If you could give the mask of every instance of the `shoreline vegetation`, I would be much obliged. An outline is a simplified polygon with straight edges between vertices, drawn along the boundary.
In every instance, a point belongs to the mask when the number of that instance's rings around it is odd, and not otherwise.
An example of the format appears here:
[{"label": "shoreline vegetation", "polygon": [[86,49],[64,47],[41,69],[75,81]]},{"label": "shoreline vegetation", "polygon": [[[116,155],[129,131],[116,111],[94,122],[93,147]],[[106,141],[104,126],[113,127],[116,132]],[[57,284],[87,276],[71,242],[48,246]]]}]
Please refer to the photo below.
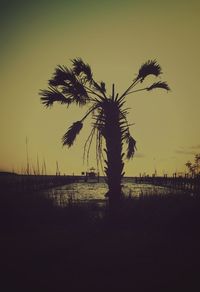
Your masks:
[{"label": "shoreline vegetation", "polygon": [[[50,175],[20,174],[8,172],[0,172],[0,182],[1,190],[19,192],[36,191],[40,191],[58,186],[61,186],[73,183],[80,182],[86,182],[90,180],[87,176],[83,175]],[[186,174],[183,176],[176,176],[176,174],[170,177],[166,176],[150,176],[148,175],[144,176],[128,177],[124,177],[122,181],[128,179],[130,182],[140,184],[148,184],[156,186],[161,186],[174,189],[172,190],[181,190],[185,192],[194,193],[200,193],[200,175],[193,176]],[[106,177],[102,176],[91,178],[91,182],[106,181]]]},{"label": "shoreline vegetation", "polygon": [[90,291],[112,291],[121,289],[123,291],[177,291],[196,291],[199,280],[198,281],[200,255],[199,251],[200,241],[199,227],[200,223],[200,198],[198,194],[192,195],[187,192],[172,194],[160,195],[142,196],[135,198],[125,198],[121,201],[121,205],[118,216],[114,222],[110,217],[106,205],[102,206],[94,203],[76,204],[68,204],[64,209],[54,205],[52,201],[45,197],[39,192],[11,192],[3,190],[0,197],[1,259],[1,265],[3,269],[3,277],[4,291],[78,291],[86,289]]}]

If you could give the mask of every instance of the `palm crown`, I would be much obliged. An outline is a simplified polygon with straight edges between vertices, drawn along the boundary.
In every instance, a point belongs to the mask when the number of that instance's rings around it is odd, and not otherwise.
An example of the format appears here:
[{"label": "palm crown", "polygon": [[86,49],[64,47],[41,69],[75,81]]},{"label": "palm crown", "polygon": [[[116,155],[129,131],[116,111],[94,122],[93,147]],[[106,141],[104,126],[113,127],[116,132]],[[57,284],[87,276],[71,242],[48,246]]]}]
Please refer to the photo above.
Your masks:
[{"label": "palm crown", "polygon": [[[72,68],[70,69],[65,66],[58,66],[49,82],[49,89],[40,91],[41,99],[42,103],[47,107],[51,107],[55,101],[68,106],[69,107],[73,102],[79,106],[89,105],[87,112],[79,121],[74,122],[64,135],[62,139],[63,145],[72,146],[83,125],[84,120],[90,115],[92,116],[92,129],[85,143],[84,152],[84,156],[89,154],[90,148],[93,138],[96,138],[96,150],[97,164],[102,163],[102,157],[105,163],[104,169],[106,174],[110,197],[120,197],[121,191],[121,180],[124,174],[123,170],[124,166],[123,157],[124,157],[123,148],[123,144],[127,145],[126,157],[129,159],[133,157],[136,147],[136,142],[130,133],[130,126],[127,120],[128,109],[124,107],[125,103],[125,97],[130,94],[135,92],[144,90],[149,91],[159,88],[169,91],[169,87],[166,82],[158,81],[146,87],[135,89],[135,86],[142,83],[148,75],[153,75],[157,77],[162,74],[161,67],[157,64],[156,60],[150,60],[143,64],[139,70],[137,77],[133,80],[130,86],[120,95],[115,93],[115,88],[113,83],[111,96],[107,94],[106,86],[104,82],[95,82],[90,66],[78,58],[72,60]],[[105,149],[102,148],[105,141]],[[106,158],[104,158],[104,151],[106,154]]]}]

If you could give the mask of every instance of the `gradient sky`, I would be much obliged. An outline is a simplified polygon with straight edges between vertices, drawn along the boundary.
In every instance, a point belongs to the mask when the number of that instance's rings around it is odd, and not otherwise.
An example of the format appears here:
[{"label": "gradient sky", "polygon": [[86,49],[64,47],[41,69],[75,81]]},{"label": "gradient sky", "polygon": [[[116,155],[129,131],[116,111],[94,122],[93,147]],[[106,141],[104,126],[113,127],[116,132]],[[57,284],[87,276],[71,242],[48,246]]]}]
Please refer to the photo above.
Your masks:
[{"label": "gradient sky", "polygon": [[[68,109],[62,105],[56,105],[49,109],[45,109],[41,104],[38,93],[40,89],[47,89],[47,81],[51,76],[57,64],[64,64],[70,67],[70,59],[80,57],[91,66],[97,81],[105,80],[108,90],[114,82],[119,93],[129,86],[142,64],[149,59],[157,59],[163,70],[162,80],[167,82],[173,91],[168,92],[156,90],[152,92],[138,93],[127,98],[127,106],[131,108],[128,120],[135,125],[130,129],[137,142],[137,153],[133,160],[126,163],[126,175],[137,175],[144,172],[152,174],[155,168],[159,174],[185,171],[185,161],[193,159],[195,153],[200,153],[200,89],[199,85],[200,69],[200,60],[199,56],[200,48],[200,2],[192,0],[188,1],[154,1],[128,1],[100,0],[48,1],[43,0],[27,1],[0,1],[0,27],[1,39],[0,54],[1,58],[0,75],[1,84],[0,97],[0,170],[12,170],[19,172],[26,167],[26,137],[28,137],[28,151],[31,164],[36,167],[37,155],[40,163],[45,159],[48,173],[55,173],[57,160],[61,173],[72,174],[79,174],[89,168],[82,162],[84,141],[89,133],[89,121],[78,137],[74,146],[70,149],[62,147],[61,138],[71,124],[81,118],[84,110],[72,106]],[[91,153],[90,166],[96,167],[95,156]]]}]

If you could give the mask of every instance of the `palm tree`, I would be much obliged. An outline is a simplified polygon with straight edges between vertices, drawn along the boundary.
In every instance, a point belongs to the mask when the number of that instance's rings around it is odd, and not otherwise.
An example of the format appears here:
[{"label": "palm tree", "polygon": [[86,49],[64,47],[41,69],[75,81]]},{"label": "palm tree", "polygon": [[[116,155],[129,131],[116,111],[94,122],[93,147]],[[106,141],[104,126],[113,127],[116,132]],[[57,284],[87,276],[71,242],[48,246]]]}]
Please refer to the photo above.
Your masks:
[{"label": "palm tree", "polygon": [[94,137],[96,140],[96,148],[97,166],[102,165],[103,160],[105,164],[104,169],[107,178],[108,190],[109,206],[114,208],[120,201],[122,194],[122,189],[121,182],[124,175],[124,158],[123,145],[127,144],[126,155],[126,159],[131,159],[135,152],[136,146],[136,142],[130,133],[130,125],[127,120],[128,108],[124,108],[125,102],[125,98],[130,94],[140,91],[150,91],[158,88],[170,90],[168,84],[165,82],[158,81],[146,87],[140,88],[136,90],[135,86],[142,83],[148,75],[160,76],[161,72],[161,68],[156,60],[150,60],[143,64],[139,70],[137,77],[133,80],[130,86],[120,95],[115,92],[115,87],[113,83],[111,95],[107,93],[106,87],[104,82],[97,82],[93,79],[93,75],[90,66],[82,61],[80,58],[72,59],[72,69],[65,66],[58,66],[49,82],[49,86],[47,90],[40,90],[41,102],[47,107],[51,107],[55,101],[68,106],[74,103],[80,106],[90,105],[85,115],[79,120],[72,124],[62,138],[63,145],[71,147],[80,131],[86,118],[90,115],[92,116],[92,129],[85,143],[84,150],[84,157],[89,155],[90,147]]}]

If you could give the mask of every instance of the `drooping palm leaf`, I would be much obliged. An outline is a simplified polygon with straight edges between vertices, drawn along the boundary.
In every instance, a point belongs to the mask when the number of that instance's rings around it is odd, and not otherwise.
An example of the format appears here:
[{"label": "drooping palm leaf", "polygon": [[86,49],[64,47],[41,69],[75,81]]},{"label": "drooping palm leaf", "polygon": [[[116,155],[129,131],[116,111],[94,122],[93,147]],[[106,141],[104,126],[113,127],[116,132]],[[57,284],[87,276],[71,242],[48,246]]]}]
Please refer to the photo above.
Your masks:
[{"label": "drooping palm leaf", "polygon": [[41,95],[41,99],[42,103],[43,104],[47,107],[48,107],[52,106],[54,102],[60,102],[61,104],[65,104],[70,105],[72,103],[72,99],[70,97],[66,97],[60,92],[56,89],[50,86],[48,90],[42,90],[38,93]]},{"label": "drooping palm leaf", "polygon": [[143,64],[139,70],[139,71],[138,75],[136,79],[141,81],[142,82],[143,82],[145,78],[149,75],[153,75],[157,77],[158,76],[161,74],[162,74],[160,65],[158,64],[156,60],[148,60],[147,62]]},{"label": "drooping palm leaf", "polygon": [[79,133],[83,126],[83,123],[80,121],[78,121],[72,124],[72,125],[64,135],[62,139],[63,145],[63,146],[67,145],[65,146],[71,147],[73,144],[76,138],[76,137]]},{"label": "drooping palm leaf", "polygon": [[[86,153],[87,157],[87,164],[89,164],[89,160],[90,150],[93,140],[93,139],[95,135],[95,131],[96,131],[95,127],[93,127],[89,136],[84,146],[85,149],[84,158]],[[87,147],[87,152],[86,150]]]},{"label": "drooping palm leaf", "polygon": [[129,131],[128,130],[125,136],[126,141],[127,145],[127,156],[126,154],[127,159],[131,159],[134,155],[136,148],[136,142],[134,138],[130,135]]},{"label": "drooping palm leaf", "polygon": [[164,82],[159,81],[154,83],[146,89],[148,90],[146,91],[149,91],[157,88],[161,88],[166,90],[169,91],[170,89],[167,83],[165,82]]}]

